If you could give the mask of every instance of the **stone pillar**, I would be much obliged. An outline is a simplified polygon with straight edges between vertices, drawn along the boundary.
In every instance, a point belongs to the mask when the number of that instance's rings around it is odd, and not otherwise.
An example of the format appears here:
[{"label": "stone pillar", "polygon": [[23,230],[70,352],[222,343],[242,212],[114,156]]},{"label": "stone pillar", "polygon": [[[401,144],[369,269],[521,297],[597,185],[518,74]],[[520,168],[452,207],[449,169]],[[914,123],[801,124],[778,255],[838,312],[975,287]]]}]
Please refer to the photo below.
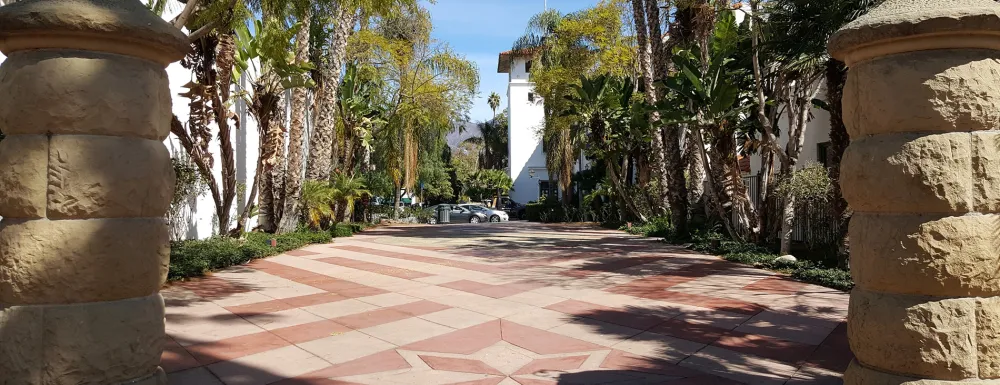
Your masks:
[{"label": "stone pillar", "polygon": [[172,106],[165,66],[183,57],[188,48],[184,35],[145,8],[138,0],[25,0],[0,8],[0,51],[9,56],[0,68],[0,128],[7,136],[0,144],[0,300],[0,384],[165,384],[165,376],[158,366],[164,341],[164,303],[158,292],[166,276],[169,255],[168,234],[163,218],[172,196],[174,176],[164,141],[169,132]]},{"label": "stone pillar", "polygon": [[1000,5],[990,0],[889,0],[842,29],[832,38],[829,48],[833,56],[845,61],[850,69],[843,100],[843,116],[852,140],[842,163],[843,194],[855,211],[850,228],[852,274],[857,285],[851,294],[848,335],[856,358],[844,377],[847,385],[949,385],[1000,384],[1000,214],[1000,80]]}]

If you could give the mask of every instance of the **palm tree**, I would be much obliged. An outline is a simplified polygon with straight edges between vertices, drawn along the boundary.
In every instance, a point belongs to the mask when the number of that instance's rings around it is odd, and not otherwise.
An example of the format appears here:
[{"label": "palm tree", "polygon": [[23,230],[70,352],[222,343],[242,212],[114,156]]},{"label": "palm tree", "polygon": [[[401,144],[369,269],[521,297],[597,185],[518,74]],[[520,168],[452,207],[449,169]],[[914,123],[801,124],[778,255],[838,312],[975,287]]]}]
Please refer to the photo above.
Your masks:
[{"label": "palm tree", "polygon": [[330,184],[333,193],[332,196],[337,206],[336,217],[336,222],[342,222],[353,213],[354,204],[358,199],[372,194],[367,190],[363,179],[354,177],[341,172],[336,172],[332,177]]},{"label": "palm tree", "polygon": [[500,96],[496,92],[492,92],[487,101],[493,112],[493,117],[495,121],[497,115],[496,113],[497,109],[500,105],[501,101]]},{"label": "palm tree", "polygon": [[319,229],[323,222],[327,220],[333,216],[334,212],[333,208],[336,202],[335,193],[329,182],[323,181],[306,180],[303,184],[301,196],[301,201],[306,212],[306,216],[309,226],[314,229]]},{"label": "palm tree", "polygon": [[[300,193],[304,159],[303,139],[304,135],[308,108],[307,100],[308,90],[302,87],[293,89],[291,104],[291,118],[288,137],[287,164],[284,177],[284,206],[281,212],[290,215],[282,215],[277,229],[279,233],[287,233],[295,231],[298,224],[298,219],[297,215],[299,202],[298,197]],[[309,5],[299,10],[299,30],[295,37],[295,63],[299,66],[307,66],[309,61],[311,20],[313,15],[313,7]]]}]

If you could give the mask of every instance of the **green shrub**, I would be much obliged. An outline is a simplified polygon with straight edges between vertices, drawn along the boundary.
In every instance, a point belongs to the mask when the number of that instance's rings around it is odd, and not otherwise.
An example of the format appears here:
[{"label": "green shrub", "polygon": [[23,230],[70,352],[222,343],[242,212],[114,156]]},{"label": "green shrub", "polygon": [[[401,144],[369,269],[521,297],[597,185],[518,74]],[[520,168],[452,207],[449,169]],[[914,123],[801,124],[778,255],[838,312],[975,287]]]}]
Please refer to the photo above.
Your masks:
[{"label": "green shrub", "polygon": [[528,203],[525,207],[525,216],[528,221],[535,222],[541,222],[542,212],[546,209],[546,205],[543,203]]},{"label": "green shrub", "polygon": [[666,216],[652,218],[646,223],[638,225],[634,225],[630,227],[626,226],[620,229],[634,235],[641,235],[647,237],[667,238],[672,236],[673,230],[671,225],[670,218]]},{"label": "green shrub", "polygon": [[830,268],[806,267],[802,267],[792,272],[791,276],[796,279],[807,282],[844,291],[849,291],[855,286],[851,276],[850,272],[842,269]]},{"label": "green shrub", "polygon": [[[244,264],[255,259],[264,258],[312,244],[330,242],[330,234],[325,232],[316,232],[305,230],[301,230],[293,233],[278,235],[254,232],[246,234],[245,239],[224,238],[220,237],[203,240],[190,240],[171,243],[171,248],[168,280],[175,280],[193,277],[201,276],[210,271],[236,265]],[[277,242],[275,247],[270,246],[273,238]]]},{"label": "green shrub", "polygon": [[354,233],[353,227],[349,224],[343,223],[336,223],[330,230],[330,234],[335,238],[351,237]]}]

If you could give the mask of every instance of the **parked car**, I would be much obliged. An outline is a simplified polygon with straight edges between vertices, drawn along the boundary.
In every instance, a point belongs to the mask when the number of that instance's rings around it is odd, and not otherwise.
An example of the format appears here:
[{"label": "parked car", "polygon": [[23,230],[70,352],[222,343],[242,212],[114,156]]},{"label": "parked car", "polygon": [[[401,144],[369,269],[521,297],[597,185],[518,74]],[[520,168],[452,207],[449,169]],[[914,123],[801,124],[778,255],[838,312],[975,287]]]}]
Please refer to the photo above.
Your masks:
[{"label": "parked car", "polygon": [[469,209],[473,211],[485,214],[490,222],[496,222],[509,221],[509,216],[507,212],[497,209],[493,209],[477,204],[463,204],[458,206]]},{"label": "parked car", "polygon": [[519,219],[525,219],[526,206],[512,200],[508,197],[502,197],[500,201],[499,208],[508,213],[512,218]]},{"label": "parked car", "polygon": [[475,212],[470,209],[454,204],[442,204],[429,207],[430,216],[427,223],[433,224],[437,223],[438,210],[440,206],[446,206],[451,209],[450,212],[450,221],[453,223],[460,223],[464,222],[471,223],[478,223],[485,222],[489,219],[486,214],[479,212]]}]

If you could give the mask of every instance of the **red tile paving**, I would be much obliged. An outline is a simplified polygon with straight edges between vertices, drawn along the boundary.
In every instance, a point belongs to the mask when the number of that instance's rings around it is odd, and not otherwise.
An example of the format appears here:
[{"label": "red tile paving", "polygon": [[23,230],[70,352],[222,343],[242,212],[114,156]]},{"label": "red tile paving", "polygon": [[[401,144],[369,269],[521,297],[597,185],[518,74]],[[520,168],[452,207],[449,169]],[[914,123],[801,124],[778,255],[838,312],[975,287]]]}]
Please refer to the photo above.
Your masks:
[{"label": "red tile paving", "polygon": [[452,307],[427,300],[423,300],[415,302],[401,305],[393,306],[392,309],[414,316],[419,316],[449,309]]},{"label": "red tile paving", "polygon": [[315,255],[319,255],[319,253],[307,251],[305,250],[294,250],[283,253],[286,255],[294,256],[299,257],[311,256]]},{"label": "red tile paving", "polygon": [[465,280],[459,280],[438,285],[440,286],[468,292],[493,298],[504,298],[546,286],[542,284],[527,282],[517,282],[500,285],[492,285]]},{"label": "red tile paving", "polygon": [[810,285],[782,277],[771,277],[753,283],[742,288],[743,290],[758,291],[776,294],[796,294],[802,291]]},{"label": "red tile paving", "polygon": [[243,286],[221,278],[209,276],[204,278],[198,278],[186,281],[176,282],[175,285],[190,291],[202,298],[208,300],[213,300],[228,297],[233,295],[252,291],[250,287]]},{"label": "red tile paving", "polygon": [[634,355],[620,350],[612,350],[600,367],[605,369],[631,371],[666,375],[676,377],[693,377],[704,375],[704,373],[696,370],[675,365],[674,363],[643,356]]},{"label": "red tile paving", "polygon": [[495,320],[422,341],[413,343],[402,347],[401,348],[406,350],[458,354],[471,354],[490,346],[502,340],[500,320]]},{"label": "red tile paving", "polygon": [[667,258],[665,257],[627,257],[613,260],[597,261],[599,262],[584,265],[584,266],[563,272],[563,275],[578,277],[583,277],[602,272],[612,272],[632,267],[656,262]]},{"label": "red tile paving", "polygon": [[841,373],[845,371],[854,357],[854,355],[850,348],[847,335],[847,328],[846,323],[840,323],[816,349],[804,364],[808,366],[818,367],[832,371]]},{"label": "red tile paving", "polygon": [[275,349],[290,345],[290,343],[269,332],[263,332],[254,334],[226,339],[220,341],[193,345],[186,347],[188,351],[197,361],[203,365],[207,365],[222,361],[226,361],[250,355]]},{"label": "red tile paving", "polygon": [[431,274],[385,265],[339,257],[330,257],[328,258],[317,259],[317,261],[328,263],[350,268],[406,279],[413,279],[431,276]]},{"label": "red tile paving", "polygon": [[411,368],[410,364],[394,350],[388,350],[383,352],[332,366],[312,373],[311,375],[319,377],[345,377],[396,370],[407,369]]},{"label": "red tile paving", "polygon": [[568,300],[548,306],[546,309],[552,310],[581,317],[588,318],[641,330],[646,330],[662,323],[668,319],[650,315],[635,314],[623,309],[608,307],[590,303],[573,300]]},{"label": "red tile paving", "polygon": [[496,385],[503,381],[506,377],[494,377],[478,380],[469,381],[447,384],[448,385]]},{"label": "red tile paving", "polygon": [[161,361],[160,366],[168,373],[176,372],[198,367],[202,365],[184,348],[171,338],[167,337],[167,342],[161,357]]},{"label": "red tile paving", "polygon": [[516,371],[513,375],[528,375],[546,371],[564,371],[577,369],[589,358],[588,354],[583,356],[577,356],[537,359]]},{"label": "red tile paving", "polygon": [[337,249],[340,249],[362,253],[387,257],[414,261],[453,267],[469,270],[490,273],[499,273],[506,270],[502,267],[494,266],[476,263],[460,261],[442,258],[437,258],[397,252],[357,246],[331,246]]},{"label": "red tile paving", "polygon": [[334,293],[319,293],[321,294],[316,294],[282,299],[281,301],[298,308],[340,301],[348,298],[342,296]]},{"label": "red tile paving", "polygon": [[270,313],[297,308],[295,306],[281,300],[269,301],[237,306],[227,307],[225,309],[239,316],[244,317],[261,314]]},{"label": "red tile paving", "polygon": [[501,372],[478,360],[466,359],[420,355],[419,357],[432,368],[436,370],[455,372],[495,375],[505,375]]},{"label": "red tile paving", "polygon": [[602,349],[601,346],[588,342],[542,330],[518,324],[505,320],[501,320],[502,336],[503,340],[538,354],[557,354],[592,351]]},{"label": "red tile paving", "polygon": [[646,298],[687,305],[747,315],[756,315],[765,309],[764,307],[753,303],[729,299],[696,294],[668,291],[663,291],[655,295],[643,296]]},{"label": "red tile paving", "polygon": [[704,344],[710,344],[727,335],[730,330],[705,324],[692,323],[677,319],[671,319],[649,330],[653,332]]},{"label": "red tile paving", "polygon": [[[821,322],[809,313],[767,319],[769,327],[810,332],[810,327],[828,330],[831,314],[846,314],[847,295],[778,277],[763,279],[727,292],[725,299],[706,290],[693,295],[674,286],[695,286],[698,278],[712,278],[711,282],[743,281],[747,267],[607,231],[593,232],[516,222],[454,237],[463,227],[395,227],[341,241],[334,247],[295,251],[227,270],[226,278],[211,277],[175,284],[175,290],[166,293],[168,342],[162,357],[162,366],[173,374],[210,372],[200,366],[259,354],[252,369],[242,373],[239,382],[296,385],[418,384],[423,385],[495,385],[512,381],[527,385],[549,384],[648,383],[649,376],[659,376],[668,385],[730,385],[739,383],[685,366],[676,365],[688,357],[678,353],[666,359],[636,355],[684,345],[707,345],[756,362],[786,362],[799,368],[814,367],[840,372],[852,358],[843,323],[816,346],[745,332],[751,316],[765,308],[752,302],[763,293],[775,293],[795,301],[803,309],[823,309]],[[489,307],[435,296],[442,292],[427,283],[447,281],[426,272],[395,267],[337,251],[343,250],[478,272],[462,281],[460,270],[448,269],[456,281],[438,285],[493,298],[506,298],[518,293],[518,312],[497,320]],[[255,275],[238,276],[259,271],[318,289],[321,293],[222,308],[210,302],[255,290]],[[570,270],[581,276],[641,266],[643,276],[620,286],[594,278],[581,282],[564,278],[565,267],[547,266],[570,260],[583,260],[582,267]],[[392,278],[388,280],[350,281],[291,266],[297,257],[304,263],[326,262]],[[767,381],[778,382],[775,369],[762,365],[733,373],[748,382]],[[474,246],[478,236],[491,236],[496,230],[513,239],[510,247],[489,249]],[[394,306],[376,306],[374,301],[337,301],[396,292],[386,299],[429,298]],[[587,341],[616,341],[636,332],[633,328],[650,332],[622,346],[631,353]],[[324,304],[333,319],[321,321],[301,311],[282,311]],[[240,316],[261,315],[271,325],[292,325],[267,332]],[[486,264],[460,254],[492,255],[506,264]],[[632,301],[620,296],[593,296],[594,289],[645,299]],[[414,360],[423,360],[430,366],[409,370]],[[481,278],[513,284],[491,285],[474,281]],[[294,284],[277,287],[271,282],[261,287],[295,290]],[[176,341],[213,341],[182,347]],[[274,356],[276,351],[294,354],[295,360]],[[277,373],[291,372],[307,374],[283,379]],[[546,330],[563,324],[575,327],[556,329],[565,335]],[[375,241],[398,245],[387,251]],[[497,306],[515,306],[505,301],[497,301]],[[426,319],[414,318],[440,312]],[[823,292],[822,299],[809,294]],[[725,367],[704,370],[730,370]]]},{"label": "red tile paving", "polygon": [[338,323],[328,320],[323,320],[315,322],[273,330],[270,332],[293,344],[298,344],[328,337],[353,330]]},{"label": "red tile paving", "polygon": [[332,321],[346,326],[353,329],[362,329],[402,320],[413,317],[409,314],[405,313],[388,308],[376,310],[341,317],[333,318]]},{"label": "red tile paving", "polygon": [[817,347],[813,345],[809,345],[787,341],[772,337],[752,334],[735,331],[729,331],[726,335],[713,343],[714,346],[722,347],[734,351],[776,360],[788,363],[798,363],[806,360]]}]

